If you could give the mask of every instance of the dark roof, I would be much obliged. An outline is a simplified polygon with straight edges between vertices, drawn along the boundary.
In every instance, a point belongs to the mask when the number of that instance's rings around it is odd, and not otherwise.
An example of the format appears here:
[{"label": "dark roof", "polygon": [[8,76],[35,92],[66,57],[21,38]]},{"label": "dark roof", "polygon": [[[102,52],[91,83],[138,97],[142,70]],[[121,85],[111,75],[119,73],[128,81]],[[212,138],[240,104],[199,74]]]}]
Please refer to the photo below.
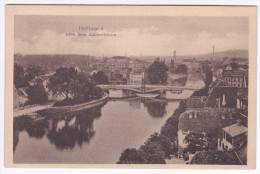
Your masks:
[{"label": "dark roof", "polygon": [[188,99],[187,100],[186,107],[189,108],[203,108],[205,104],[207,98],[204,96],[200,96],[202,97],[192,97]]},{"label": "dark roof", "polygon": [[[237,93],[238,89],[237,87],[223,86],[217,86],[213,88],[212,91],[209,96],[207,101],[206,102],[205,106],[208,107],[218,107],[218,103],[217,99],[220,99],[220,104],[221,108],[236,108],[237,100]],[[222,96],[225,96],[225,105],[223,105],[223,101],[224,97]]]},{"label": "dark roof", "polygon": [[241,161],[235,153],[236,152],[230,151],[207,151],[205,152],[200,152],[196,153],[192,160],[191,160],[190,164],[207,164],[224,165],[242,165]]},{"label": "dark roof", "polygon": [[224,77],[237,76],[241,76],[246,75],[245,71],[241,70],[235,70],[233,71],[224,71],[222,75]]},{"label": "dark roof", "polygon": [[237,121],[236,120],[231,113],[217,110],[209,110],[211,111],[203,110],[204,111],[194,109],[194,110],[187,111],[183,113],[180,115],[178,129],[186,132],[187,131],[193,131],[204,132],[210,134],[218,133],[218,128],[227,126],[232,124]]}]

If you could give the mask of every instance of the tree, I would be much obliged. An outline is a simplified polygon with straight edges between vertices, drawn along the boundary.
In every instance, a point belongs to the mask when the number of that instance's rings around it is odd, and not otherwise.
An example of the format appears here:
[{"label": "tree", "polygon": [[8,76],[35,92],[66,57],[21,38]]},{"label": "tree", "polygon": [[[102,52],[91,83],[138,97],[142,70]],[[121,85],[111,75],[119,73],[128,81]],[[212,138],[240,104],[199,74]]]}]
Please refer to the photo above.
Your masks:
[{"label": "tree", "polygon": [[143,164],[145,163],[145,159],[141,156],[140,152],[134,148],[128,148],[126,149],[122,152],[118,162],[116,163],[119,164]]},{"label": "tree", "polygon": [[98,72],[93,74],[91,77],[92,81],[93,80],[98,84],[108,84],[109,83],[109,79],[107,75],[102,71],[98,71]]},{"label": "tree", "polygon": [[69,96],[70,92],[75,91],[80,84],[76,83],[78,78],[78,73],[75,69],[75,68],[70,67],[72,68],[61,68],[57,69],[54,75],[50,77],[48,85],[48,88],[52,91],[54,95],[56,94],[60,94],[64,93],[66,96],[66,100]]},{"label": "tree", "polygon": [[213,80],[213,73],[210,67],[206,64],[205,63],[202,67],[202,70],[203,72],[206,76],[205,81],[204,79],[205,85],[205,90],[208,91],[209,87]]},{"label": "tree", "polygon": [[29,86],[28,90],[27,91],[28,96],[29,104],[37,104],[45,102],[48,100],[48,96],[46,91],[44,87],[41,83],[38,84],[33,86]]},{"label": "tree", "polygon": [[[48,88],[52,91],[54,95],[57,94],[65,94],[66,96],[65,100],[64,105],[72,104],[76,104],[85,102],[102,97],[103,93],[102,89],[96,86],[96,84],[90,81],[86,75],[84,74],[79,73],[75,68],[71,67],[72,68],[61,68],[57,69],[55,74],[49,78]],[[70,98],[69,100],[69,94],[74,97]],[[70,101],[71,102],[67,102],[65,101]]]},{"label": "tree", "polygon": [[27,84],[24,79],[24,72],[25,74],[24,69],[25,68],[21,66],[16,63],[14,65],[14,84],[17,89],[23,87],[27,86]]},{"label": "tree", "polygon": [[28,66],[30,67],[26,68],[26,70],[25,74],[24,79],[26,82],[27,83],[28,83],[36,77],[40,75],[42,71],[42,68],[38,66]]},{"label": "tree", "polygon": [[145,143],[146,146],[150,144],[151,143],[155,143],[159,144],[161,148],[164,153],[165,158],[166,158],[170,159],[171,157],[170,158],[171,150],[171,143],[170,141],[166,136],[158,134],[159,133],[154,133],[154,134],[149,137],[149,138]]},{"label": "tree", "polygon": [[178,65],[175,71],[177,74],[187,74],[187,66],[184,64],[180,64],[182,65]]},{"label": "tree", "polygon": [[164,153],[160,144],[155,142],[154,142],[147,144],[140,147],[139,151],[140,151],[141,156],[145,158],[145,163],[148,164],[165,164],[165,157]]},{"label": "tree", "polygon": [[166,64],[164,62],[160,61],[157,58],[157,60],[153,62],[154,63],[149,66],[147,71],[148,75],[149,76],[147,76],[151,83],[152,84],[164,84],[166,83],[168,78],[168,73],[167,75],[168,68]]}]

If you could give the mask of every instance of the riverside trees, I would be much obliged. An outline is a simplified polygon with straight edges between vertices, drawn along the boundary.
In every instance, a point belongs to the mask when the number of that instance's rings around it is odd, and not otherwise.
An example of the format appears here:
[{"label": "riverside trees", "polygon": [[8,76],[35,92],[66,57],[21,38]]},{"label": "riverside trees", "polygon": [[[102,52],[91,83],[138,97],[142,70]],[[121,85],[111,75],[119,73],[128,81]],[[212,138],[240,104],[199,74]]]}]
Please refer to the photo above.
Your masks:
[{"label": "riverside trees", "polygon": [[159,60],[159,58],[158,58],[153,62],[154,63],[150,65],[147,71],[148,75],[148,79],[149,79],[151,84],[164,84],[166,83],[168,78],[168,73],[167,75],[168,68],[166,64],[165,63],[165,62]]},{"label": "riverside trees", "polygon": [[59,95],[63,94],[66,96],[64,100],[57,105],[68,105],[77,104],[89,101],[96,99],[101,98],[103,94],[102,89],[96,86],[96,84],[92,81],[84,74],[80,72],[76,70],[76,68],[73,67],[69,68],[60,68],[56,70],[55,74],[50,77],[48,85],[48,89],[52,91],[53,95]]}]

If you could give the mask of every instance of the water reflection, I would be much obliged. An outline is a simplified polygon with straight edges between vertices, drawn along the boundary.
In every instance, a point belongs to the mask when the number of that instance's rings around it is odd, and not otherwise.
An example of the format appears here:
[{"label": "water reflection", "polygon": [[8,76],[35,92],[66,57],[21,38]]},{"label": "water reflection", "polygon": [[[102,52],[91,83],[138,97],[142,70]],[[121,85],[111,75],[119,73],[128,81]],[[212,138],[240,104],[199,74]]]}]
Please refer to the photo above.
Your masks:
[{"label": "water reflection", "polygon": [[95,134],[95,130],[93,128],[93,123],[95,119],[101,118],[101,107],[92,110],[82,111],[76,113],[72,113],[64,114],[61,116],[47,116],[51,119],[45,119],[42,121],[35,122],[18,120],[14,121],[14,145],[13,150],[15,151],[17,145],[19,140],[19,130],[26,130],[30,138],[41,139],[46,135],[50,142],[55,145],[57,149],[61,150],[68,149],[73,149],[77,145],[81,146],[85,143],[89,143],[92,138],[93,138]]},{"label": "water reflection", "polygon": [[138,97],[131,100],[128,100],[130,106],[134,108],[135,109],[141,109],[142,107],[142,106],[147,109],[148,112],[151,117],[158,118],[162,117],[167,114],[166,109],[166,107],[168,103],[166,100],[154,99],[146,98],[142,98]]}]

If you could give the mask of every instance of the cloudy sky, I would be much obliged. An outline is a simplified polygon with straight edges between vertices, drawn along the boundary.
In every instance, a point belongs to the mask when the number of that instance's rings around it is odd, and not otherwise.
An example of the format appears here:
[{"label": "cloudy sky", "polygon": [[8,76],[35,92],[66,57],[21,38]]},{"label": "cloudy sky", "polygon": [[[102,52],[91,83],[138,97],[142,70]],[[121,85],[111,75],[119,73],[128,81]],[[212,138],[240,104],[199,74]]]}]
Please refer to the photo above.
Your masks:
[{"label": "cloudy sky", "polygon": [[[200,54],[212,52],[212,46],[215,45],[215,52],[236,49],[248,49],[248,18],[230,17],[119,17],[107,16],[105,17],[99,16],[17,16],[15,18],[15,39],[14,43],[15,53],[28,54],[87,54],[97,56],[113,56],[118,55],[139,56],[165,56],[173,54],[173,50],[177,50],[177,55],[187,55]],[[93,37],[87,36],[66,36],[66,33],[84,33],[88,35],[89,31],[79,31],[79,26],[102,27],[104,31],[99,31],[96,33],[115,33],[117,36],[97,36]]]}]

